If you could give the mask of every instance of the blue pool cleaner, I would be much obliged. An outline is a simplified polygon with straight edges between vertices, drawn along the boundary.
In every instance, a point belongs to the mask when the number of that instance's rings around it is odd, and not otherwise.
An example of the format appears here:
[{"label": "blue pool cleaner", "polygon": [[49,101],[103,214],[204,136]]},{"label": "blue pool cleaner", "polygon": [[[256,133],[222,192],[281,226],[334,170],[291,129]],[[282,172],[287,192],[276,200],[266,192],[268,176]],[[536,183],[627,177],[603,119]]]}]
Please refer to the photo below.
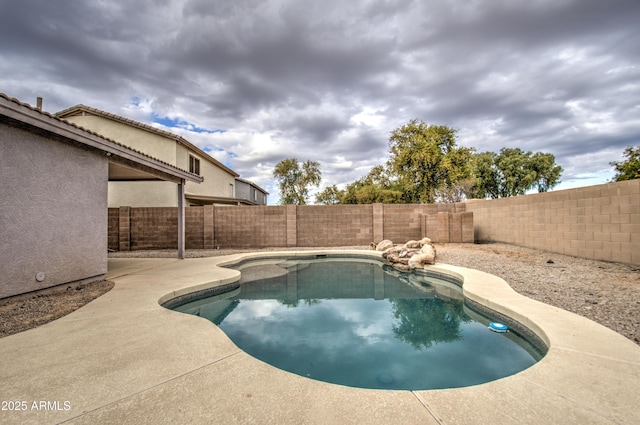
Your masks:
[{"label": "blue pool cleaner", "polygon": [[504,324],[496,322],[491,322],[489,325],[489,329],[494,332],[503,333],[508,331],[508,326]]}]

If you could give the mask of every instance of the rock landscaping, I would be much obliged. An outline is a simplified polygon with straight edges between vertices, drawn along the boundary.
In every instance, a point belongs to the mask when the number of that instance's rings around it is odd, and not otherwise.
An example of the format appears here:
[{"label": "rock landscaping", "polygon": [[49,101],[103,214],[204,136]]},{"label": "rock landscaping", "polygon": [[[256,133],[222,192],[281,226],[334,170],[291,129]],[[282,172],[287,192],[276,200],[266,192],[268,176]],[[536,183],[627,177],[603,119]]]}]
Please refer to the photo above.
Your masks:
[{"label": "rock landscaping", "polygon": [[386,261],[386,263],[401,271],[409,271],[418,268],[424,268],[425,265],[431,265],[435,264],[436,256],[435,248],[432,244],[431,239],[425,237],[419,241],[411,240],[402,245],[394,245],[392,241],[388,240],[384,240],[377,244],[371,244],[375,249],[382,252],[382,256]]}]

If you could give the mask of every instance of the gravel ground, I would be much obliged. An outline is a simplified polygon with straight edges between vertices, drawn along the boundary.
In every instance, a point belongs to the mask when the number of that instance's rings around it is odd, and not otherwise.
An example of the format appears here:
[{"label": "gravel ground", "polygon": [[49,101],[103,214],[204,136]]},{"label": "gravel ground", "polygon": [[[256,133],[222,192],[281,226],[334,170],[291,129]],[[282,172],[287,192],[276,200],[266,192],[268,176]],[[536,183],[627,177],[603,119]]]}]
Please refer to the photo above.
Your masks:
[{"label": "gravel ground", "polygon": [[64,291],[46,295],[34,296],[11,301],[0,305],[0,338],[34,328],[64,316],[76,310],[107,292],[113,288],[114,283],[109,281],[100,281],[76,287],[68,286]]},{"label": "gravel ground", "polygon": [[[518,292],[528,297],[581,315],[610,328],[640,345],[640,267],[608,262],[588,260],[504,244],[436,244],[438,262],[481,270],[503,278]],[[113,284],[109,282],[99,282],[57,294],[16,301],[0,307],[0,337],[23,331],[63,316],[110,290]],[[136,257],[141,258],[176,258],[177,250],[151,251],[117,252],[108,254],[110,258]],[[255,249],[222,249],[218,250],[188,250],[184,255],[189,258],[216,256],[244,252],[255,252]],[[302,248],[273,248],[260,251],[300,250]],[[342,248],[368,249],[369,247],[355,246]]]},{"label": "gravel ground", "polygon": [[595,321],[619,333],[640,345],[640,267],[608,262],[589,260],[503,244],[469,245],[449,244],[438,248],[437,262],[481,270],[503,278],[516,291],[528,297],[575,313]]}]

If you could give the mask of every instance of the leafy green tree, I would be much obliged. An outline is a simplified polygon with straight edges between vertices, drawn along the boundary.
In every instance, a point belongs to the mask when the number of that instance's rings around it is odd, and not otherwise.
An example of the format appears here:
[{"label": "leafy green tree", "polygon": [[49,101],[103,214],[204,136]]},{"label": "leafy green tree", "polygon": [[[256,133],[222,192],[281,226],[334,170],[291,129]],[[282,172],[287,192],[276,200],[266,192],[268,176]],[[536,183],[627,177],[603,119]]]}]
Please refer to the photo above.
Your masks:
[{"label": "leafy green tree", "polygon": [[524,195],[529,188],[533,185],[535,178],[535,174],[527,166],[531,153],[522,151],[520,148],[502,148],[496,158],[496,164],[501,176],[500,193],[500,197],[507,197],[511,196]]},{"label": "leafy green tree", "polygon": [[383,203],[402,203],[403,192],[397,188],[395,183],[385,168],[381,165],[377,165],[371,169],[368,175],[348,185],[344,191],[340,194],[341,203],[346,204],[360,204]]},{"label": "leafy green tree", "polygon": [[388,162],[389,170],[392,174],[403,191],[403,201],[409,203],[433,203],[436,199],[436,190],[441,189],[456,183],[460,180],[471,177],[471,168],[472,150],[467,148],[457,148],[456,143],[456,130],[446,126],[438,125],[428,125],[420,120],[415,119],[392,131],[389,140],[390,157]]},{"label": "leafy green tree", "polygon": [[476,180],[472,178],[460,180],[456,183],[446,185],[442,188],[436,190],[436,201],[440,203],[451,203],[460,202],[473,197]]},{"label": "leafy green tree", "polygon": [[307,203],[308,194],[310,186],[319,186],[321,179],[320,163],[308,160],[300,164],[296,158],[288,158],[277,163],[272,174],[279,181],[280,202],[284,205],[290,204],[303,205]]},{"label": "leafy green tree", "polygon": [[[519,148],[502,148],[499,153],[489,152],[476,153],[475,148],[457,147],[456,142],[456,130],[444,125],[428,125],[422,121],[415,119],[391,132],[389,139],[389,159],[386,167],[379,165],[372,168],[368,175],[346,186],[345,190],[338,190],[335,186],[327,188],[317,196],[316,201],[322,203],[362,204],[375,203],[413,203],[458,202],[471,198],[497,198],[522,195],[533,189],[544,193],[557,185],[563,168],[555,163],[555,157],[549,153],[524,151]],[[637,159],[640,155],[640,147],[635,150],[628,148],[627,156]],[[627,166],[616,162],[611,165]]]},{"label": "leafy green tree", "polygon": [[364,179],[364,184],[369,185],[375,185],[381,188],[386,189],[390,189],[393,184],[393,180],[386,169],[381,165],[375,165],[370,171]]},{"label": "leafy green tree", "polygon": [[623,155],[627,158],[624,162],[616,161],[610,162],[610,165],[614,167],[616,174],[612,180],[617,182],[635,179],[640,179],[640,146],[635,147],[629,146],[625,150]]},{"label": "leafy green tree", "polygon": [[471,196],[474,180],[471,176],[473,175],[474,153],[475,149],[461,147],[451,151],[443,159],[442,166],[445,171],[444,183],[435,189],[436,202],[448,203],[461,202]]},{"label": "leafy green tree", "polygon": [[563,170],[561,166],[555,164],[555,155],[548,153],[537,152],[529,157],[529,162],[527,166],[534,174],[534,181],[532,186],[537,188],[538,192],[546,192],[556,186],[560,181],[559,179]]},{"label": "leafy green tree", "polygon": [[535,188],[540,192],[546,192],[559,183],[559,178],[562,172],[562,167],[555,164],[555,158],[553,154],[538,152],[533,155],[531,151],[526,152],[518,148],[502,148],[498,154],[491,152],[480,153],[475,156],[474,169],[475,181],[474,196],[478,198],[496,198],[523,195],[528,191]]},{"label": "leafy green tree", "polygon": [[402,200],[403,193],[402,192],[390,189],[385,189],[375,185],[367,185],[359,188],[356,192],[356,203],[361,204],[384,203],[390,204],[395,203],[403,203]]},{"label": "leafy green tree", "polygon": [[472,197],[481,199],[492,198],[494,199],[500,197],[500,174],[495,164],[497,154],[493,152],[484,152],[475,155],[474,166],[474,172],[473,170],[475,185],[474,183]]},{"label": "leafy green tree", "polygon": [[333,185],[327,187],[322,191],[316,194],[316,203],[321,204],[328,205],[337,204],[341,202],[341,198],[343,191],[340,191],[337,187],[337,185]]}]

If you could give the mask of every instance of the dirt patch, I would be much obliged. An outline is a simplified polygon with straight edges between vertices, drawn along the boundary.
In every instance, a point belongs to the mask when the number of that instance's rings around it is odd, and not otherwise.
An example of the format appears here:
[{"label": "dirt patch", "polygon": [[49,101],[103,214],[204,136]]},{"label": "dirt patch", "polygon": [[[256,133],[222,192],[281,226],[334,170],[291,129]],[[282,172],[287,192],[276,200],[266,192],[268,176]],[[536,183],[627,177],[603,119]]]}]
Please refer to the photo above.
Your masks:
[{"label": "dirt patch", "polygon": [[65,291],[52,294],[34,296],[29,298],[12,301],[0,306],[0,338],[24,331],[47,323],[69,314],[109,291],[114,287],[114,283],[109,281],[99,281],[80,286],[69,288]]}]

